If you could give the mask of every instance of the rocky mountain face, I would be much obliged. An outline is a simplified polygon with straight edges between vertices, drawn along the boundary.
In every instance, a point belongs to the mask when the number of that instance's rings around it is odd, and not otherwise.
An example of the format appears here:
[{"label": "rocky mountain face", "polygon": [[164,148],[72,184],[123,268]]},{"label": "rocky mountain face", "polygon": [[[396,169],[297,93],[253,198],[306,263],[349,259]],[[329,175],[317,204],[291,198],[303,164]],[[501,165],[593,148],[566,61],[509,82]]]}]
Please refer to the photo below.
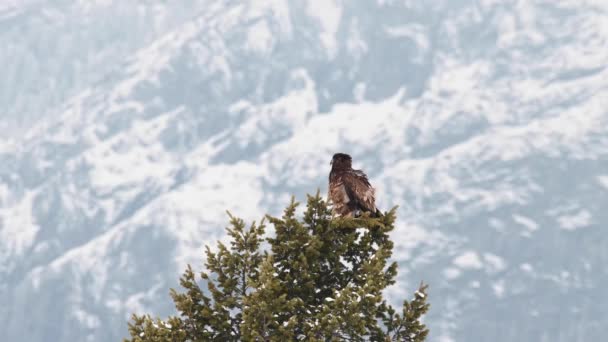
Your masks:
[{"label": "rocky mountain face", "polygon": [[411,294],[420,280],[430,283],[431,312],[427,318],[431,341],[601,341],[608,323],[605,288],[608,283],[607,225],[608,183],[608,3],[601,1],[376,1],[193,1],[190,6],[157,1],[66,1],[15,2],[0,6],[0,36],[10,42],[0,56],[11,68],[0,81],[4,125],[11,128],[19,120],[32,127],[25,133],[0,144],[0,341],[115,341],[126,335],[126,321],[132,312],[166,315],[174,312],[167,289],[174,287],[186,263],[202,268],[203,246],[222,238],[228,211],[247,220],[259,220],[265,213],[278,214],[292,195],[304,202],[306,193],[326,192],[330,157],[336,151],[353,154],[355,168],[364,169],[377,189],[381,209],[399,205],[399,225],[394,234],[396,259],[400,265],[399,281],[387,294],[395,301]]}]

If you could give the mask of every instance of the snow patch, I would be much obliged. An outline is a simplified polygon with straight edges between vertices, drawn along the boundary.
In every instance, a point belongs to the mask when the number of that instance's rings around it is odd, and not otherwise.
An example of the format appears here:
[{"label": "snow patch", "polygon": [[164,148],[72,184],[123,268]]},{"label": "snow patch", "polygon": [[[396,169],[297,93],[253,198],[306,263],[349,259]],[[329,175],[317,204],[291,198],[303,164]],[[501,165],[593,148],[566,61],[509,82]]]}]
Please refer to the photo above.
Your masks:
[{"label": "snow patch", "polygon": [[264,54],[268,53],[271,49],[274,43],[274,37],[272,32],[268,26],[268,22],[260,20],[249,29],[247,35],[247,40],[246,47],[250,50],[259,53]]},{"label": "snow patch", "polygon": [[276,35],[277,34],[287,38],[291,37],[293,29],[291,19],[289,3],[284,0],[256,0],[254,3],[256,6],[248,9],[251,16],[255,17],[262,16],[267,16],[270,12],[272,18],[276,23],[279,29],[278,32],[272,32]]},{"label": "snow patch", "polygon": [[346,43],[346,48],[349,54],[355,58],[359,58],[363,55],[368,51],[368,46],[360,31],[359,24],[357,18],[352,18],[351,20],[348,37]]},{"label": "snow patch", "polygon": [[150,46],[139,51],[128,66],[127,69],[130,75],[121,82],[115,86],[110,96],[111,102],[116,103],[132,94],[133,90],[137,85],[147,81],[157,83],[157,77],[163,69],[168,68],[172,57],[184,46],[185,42],[190,40],[198,34],[203,27],[201,22],[195,20],[188,22],[179,29],[168,34],[156,41]]},{"label": "snow patch", "polygon": [[506,262],[500,257],[491,253],[484,253],[483,257],[485,262],[486,270],[490,273],[495,273],[503,271],[506,267]]},{"label": "snow patch", "polygon": [[531,236],[531,232],[533,232],[539,229],[539,225],[533,220],[525,216],[515,214],[511,216],[515,222],[520,224],[524,226],[527,230],[523,232],[522,233],[523,236],[529,237]]},{"label": "snow patch", "polygon": [[[11,255],[18,256],[31,247],[37,234],[40,229],[33,212],[33,203],[39,191],[28,191],[15,205],[7,207],[0,208],[0,248],[0,260],[7,260],[4,258]],[[0,265],[0,270],[3,268]]]},{"label": "snow patch", "polygon": [[524,263],[520,265],[520,269],[525,272],[528,273],[532,273],[534,270],[531,264],[527,263]]},{"label": "snow patch", "polygon": [[239,137],[238,143],[243,149],[251,144],[261,145],[272,140],[287,139],[298,129],[305,127],[308,119],[312,114],[317,112],[317,100],[314,81],[310,77],[305,69],[297,69],[291,73],[290,79],[295,86],[286,94],[275,101],[261,106],[254,106],[249,102],[241,100],[230,107],[231,112],[245,112],[247,117],[234,134]]},{"label": "snow patch", "polygon": [[571,215],[564,215],[557,218],[559,224],[562,229],[570,231],[576,230],[581,228],[588,227],[591,223],[591,219],[592,217],[589,211],[582,209],[578,213]]},{"label": "snow patch", "polygon": [[607,190],[608,190],[608,175],[601,175],[597,177],[598,182],[601,186]]},{"label": "snow patch", "polygon": [[457,278],[460,277],[461,273],[462,273],[461,270],[451,267],[446,269],[443,272],[444,277],[449,280],[452,280]]},{"label": "snow patch", "polygon": [[132,313],[142,314],[150,311],[148,306],[143,303],[152,302],[160,295],[158,294],[165,290],[163,284],[158,283],[150,287],[147,291],[143,292],[136,293],[128,296],[124,302],[114,303],[113,302],[114,306],[119,306],[123,312],[127,313],[127,319],[129,319]]},{"label": "snow patch", "polygon": [[98,316],[95,315],[87,312],[80,308],[75,308],[73,312],[72,312],[74,316],[81,324],[89,329],[95,329],[99,327],[101,322]]},{"label": "snow patch", "polygon": [[527,217],[515,214],[511,217],[513,217],[514,221],[524,226],[531,231],[535,231],[539,228],[537,223],[533,220]]},{"label": "snow patch", "polygon": [[466,251],[457,257],[453,260],[453,264],[454,264],[460,268],[465,269],[479,269],[483,268],[483,264],[479,256],[476,252],[472,251]]},{"label": "snow patch", "polygon": [[504,296],[505,290],[504,280],[500,280],[498,281],[497,281],[492,284],[492,288],[494,293],[498,298],[502,298]]},{"label": "snow patch", "polygon": [[412,40],[416,45],[416,51],[418,51],[418,55],[417,62],[421,63],[423,60],[422,58],[429,49],[430,45],[427,35],[426,30],[422,25],[418,24],[411,24],[407,25],[386,27],[385,30],[390,36],[408,38]]},{"label": "snow patch", "polygon": [[10,193],[9,189],[7,185],[3,183],[0,183],[0,206],[3,207],[7,206],[7,204],[9,197]]},{"label": "snow patch", "polygon": [[455,342],[455,340],[451,337],[447,335],[443,334],[439,336],[438,337],[438,341],[441,342]]},{"label": "snow patch", "polygon": [[312,17],[317,18],[321,26],[322,30],[320,38],[331,59],[336,55],[338,49],[338,45],[336,37],[336,34],[340,25],[342,13],[342,8],[336,0],[308,0],[307,6],[308,4],[307,13]]},{"label": "snow patch", "polygon": [[136,120],[128,131],[119,134],[87,151],[84,156],[85,160],[92,168],[90,173],[91,183],[100,194],[112,193],[116,189],[127,190],[133,187],[140,187],[152,180],[159,185],[172,181],[170,175],[174,169],[176,164],[171,154],[165,150],[158,137],[167,126],[174,113],[168,113],[149,120]]}]

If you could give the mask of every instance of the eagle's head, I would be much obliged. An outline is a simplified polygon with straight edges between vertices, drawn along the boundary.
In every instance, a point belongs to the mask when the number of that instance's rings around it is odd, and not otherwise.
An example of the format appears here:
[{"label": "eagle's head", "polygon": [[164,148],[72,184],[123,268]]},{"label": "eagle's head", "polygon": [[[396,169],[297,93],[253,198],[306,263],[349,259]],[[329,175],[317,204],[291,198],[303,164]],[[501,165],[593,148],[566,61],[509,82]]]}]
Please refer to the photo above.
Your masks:
[{"label": "eagle's head", "polygon": [[332,160],[329,164],[333,166],[331,167],[335,169],[352,168],[352,159],[350,155],[343,153],[337,153],[333,155]]}]

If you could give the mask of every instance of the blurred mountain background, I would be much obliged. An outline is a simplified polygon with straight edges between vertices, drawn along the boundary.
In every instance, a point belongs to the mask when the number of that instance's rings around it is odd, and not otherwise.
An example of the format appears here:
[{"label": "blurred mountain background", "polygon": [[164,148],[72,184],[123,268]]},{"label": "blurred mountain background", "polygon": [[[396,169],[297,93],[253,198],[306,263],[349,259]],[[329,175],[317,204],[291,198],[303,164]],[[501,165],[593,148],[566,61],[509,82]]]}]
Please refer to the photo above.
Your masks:
[{"label": "blurred mountain background", "polygon": [[597,0],[456,0],[422,1],[268,0],[230,1],[4,0],[0,6],[0,266],[0,341],[117,341],[126,336],[130,313],[174,314],[168,288],[178,286],[178,279],[187,262],[201,270],[204,246],[222,238],[228,220],[225,210],[250,221],[280,212],[292,195],[304,202],[306,193],[326,192],[330,160],[335,151],[353,154],[355,168],[364,169],[377,189],[380,208],[400,207],[394,258],[400,263],[399,282],[386,294],[395,302],[411,294],[421,279],[430,284],[429,341],[602,341],[608,324],[608,210],[608,2]]}]

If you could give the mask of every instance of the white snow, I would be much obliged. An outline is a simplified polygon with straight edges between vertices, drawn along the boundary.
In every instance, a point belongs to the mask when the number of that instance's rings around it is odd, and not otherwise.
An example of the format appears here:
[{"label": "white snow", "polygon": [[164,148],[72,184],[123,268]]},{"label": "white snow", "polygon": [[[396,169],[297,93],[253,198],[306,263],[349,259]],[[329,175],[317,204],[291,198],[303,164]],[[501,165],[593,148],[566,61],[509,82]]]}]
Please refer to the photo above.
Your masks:
[{"label": "white snow", "polygon": [[582,228],[588,227],[592,222],[591,218],[591,213],[587,210],[583,209],[574,214],[570,215],[563,215],[557,218],[559,224],[562,229],[570,231],[576,230]]},{"label": "white snow", "polygon": [[17,147],[14,140],[10,140],[9,139],[5,140],[0,140],[0,154],[9,153],[15,151]]},{"label": "white snow", "polygon": [[349,27],[349,34],[346,43],[346,48],[349,54],[354,58],[359,58],[368,51],[368,45],[361,35],[359,24],[357,18],[352,18]]},{"label": "white snow", "polygon": [[462,273],[460,269],[451,267],[449,267],[442,272],[445,278],[449,280],[452,280],[457,278],[460,277],[461,273]]},{"label": "white snow", "polygon": [[128,70],[130,77],[125,79],[115,87],[110,97],[112,102],[116,103],[121,99],[129,96],[132,92],[136,85],[148,81],[158,81],[153,77],[159,74],[161,70],[168,67],[169,62],[171,58],[185,43],[199,33],[202,28],[200,23],[196,21],[190,21],[182,26],[180,30],[171,32],[155,42],[155,43],[139,51],[133,59],[133,62],[128,66]]},{"label": "white snow", "polygon": [[100,327],[101,322],[98,316],[91,313],[87,312],[80,308],[76,308],[72,313],[74,316],[81,324],[89,329],[96,329]]},{"label": "white snow", "polygon": [[607,190],[608,190],[608,175],[601,175],[597,177],[598,182],[601,186]]},{"label": "white snow", "polygon": [[451,337],[447,335],[443,334],[438,336],[438,341],[441,342],[455,342],[455,340]]},{"label": "white snow", "polygon": [[271,49],[274,43],[274,37],[272,32],[268,26],[268,23],[264,20],[260,20],[248,30],[247,48],[255,52],[262,54],[267,54]]},{"label": "white snow", "polygon": [[4,183],[0,183],[0,207],[3,207],[8,206],[9,195],[11,194],[9,191],[9,187],[5,184]]},{"label": "white snow", "polygon": [[492,284],[492,288],[494,293],[498,298],[502,298],[504,296],[505,290],[504,280],[498,280]]},{"label": "white snow", "polygon": [[135,121],[130,129],[122,133],[86,152],[84,156],[85,160],[92,167],[91,176],[91,183],[101,194],[111,192],[117,188],[141,187],[152,179],[160,184],[169,182],[176,163],[172,155],[164,149],[159,140],[159,135],[166,127],[169,120],[173,117],[174,113],[168,113],[147,121]]},{"label": "white snow", "polygon": [[453,259],[453,264],[463,269],[480,269],[484,266],[479,256],[476,252],[472,251],[466,251]]},{"label": "white snow", "polygon": [[528,217],[521,215],[516,214],[512,215],[514,221],[522,225],[526,228],[526,231],[522,232],[522,236],[530,237],[532,232],[533,232],[539,229],[539,226],[535,221]]},{"label": "white snow", "polygon": [[293,29],[293,25],[291,21],[290,7],[287,1],[283,0],[258,0],[252,3],[254,5],[249,9],[249,16],[255,18],[262,16],[268,16],[269,13],[274,22],[278,23],[278,30],[272,32],[277,36],[282,37],[287,39],[291,37]]},{"label": "white snow", "polygon": [[340,263],[346,268],[350,270],[352,270],[353,265],[352,262],[347,261],[343,256],[340,256]]},{"label": "white snow", "polygon": [[416,44],[416,48],[415,48],[417,55],[416,61],[420,63],[424,62],[423,58],[426,54],[430,46],[428,35],[425,28],[421,24],[412,24],[396,26],[388,26],[384,28],[387,33],[392,36],[397,37],[402,37],[411,39]]},{"label": "white snow", "polygon": [[[39,191],[28,191],[23,197],[9,206],[4,206],[0,208],[0,260],[4,260],[5,257],[12,256],[18,257],[28,249],[33,243],[36,236],[40,229],[40,227],[34,215],[33,206]],[[0,271],[3,267],[4,266],[0,266]]]},{"label": "white snow", "polygon": [[337,0],[307,0],[307,14],[317,19],[322,29],[320,40],[323,44],[331,59],[336,55],[338,47],[336,36],[336,34],[341,22],[342,8]]},{"label": "white snow", "polygon": [[527,263],[523,263],[520,265],[520,269],[525,272],[528,273],[534,272],[533,271],[534,269],[531,264]]},{"label": "white snow", "polygon": [[485,266],[486,270],[490,273],[495,273],[503,271],[506,267],[506,263],[503,258],[491,253],[484,253],[483,256]]},{"label": "white snow", "polygon": [[291,72],[290,77],[293,82],[296,86],[283,96],[273,102],[259,106],[254,106],[246,101],[240,101],[230,107],[231,111],[245,112],[247,117],[234,134],[239,137],[237,142],[243,147],[253,144],[261,145],[279,137],[287,138],[307,125],[307,121],[310,116],[317,111],[317,101],[314,82],[309,76],[307,71],[303,69],[298,69]]}]

